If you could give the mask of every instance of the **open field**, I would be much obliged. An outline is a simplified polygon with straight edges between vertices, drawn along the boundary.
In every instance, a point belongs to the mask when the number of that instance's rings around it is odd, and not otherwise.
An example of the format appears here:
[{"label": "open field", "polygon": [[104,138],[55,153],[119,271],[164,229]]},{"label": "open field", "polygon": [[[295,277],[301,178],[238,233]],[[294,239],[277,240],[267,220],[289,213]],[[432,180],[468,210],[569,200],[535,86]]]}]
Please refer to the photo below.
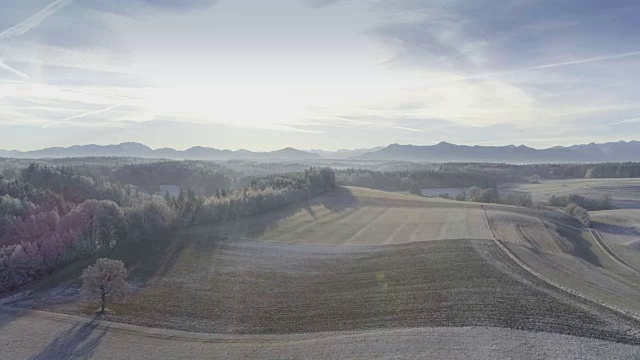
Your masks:
[{"label": "open field", "polygon": [[216,235],[222,237],[256,239],[290,243],[324,245],[365,245],[398,244],[419,241],[451,239],[490,239],[490,234],[479,206],[456,202],[436,199],[430,200],[410,195],[393,193],[357,188],[346,188],[321,197],[298,208],[267,214],[247,220],[230,221],[225,224],[202,228],[195,230],[203,235]]},{"label": "open field", "polygon": [[[221,358],[246,359],[292,359],[311,358],[334,359],[388,358],[457,359],[549,359],[609,359],[613,358],[628,359],[636,357],[638,350],[637,346],[564,335],[508,329],[481,327],[453,327],[398,329],[354,332],[335,332],[289,335],[223,335],[201,334],[162,329],[153,329],[103,321],[94,321],[69,315],[34,312],[26,313],[0,310],[0,346],[3,358],[14,359],[55,360],[78,359],[131,359],[134,352],[137,359],[217,359]],[[30,338],[23,338],[27,332]]]},{"label": "open field", "polygon": [[[180,234],[174,241],[158,270],[146,277],[132,275],[138,288],[125,305],[111,305],[105,319],[140,325],[210,333],[275,334],[449,326],[486,326],[557,333],[640,344],[633,329],[640,330],[635,320],[563,292],[532,276],[510,260],[491,240],[491,233],[479,205],[353,188],[340,190],[296,207],[245,220],[243,229],[238,222],[191,229]],[[95,309],[77,297],[77,282],[71,281],[57,287],[37,292],[29,298],[18,302],[17,306],[74,314],[89,315]],[[393,231],[400,235],[402,227],[410,227],[412,236],[393,237]],[[538,214],[537,210],[498,207],[524,212]],[[392,232],[375,231],[390,226]],[[549,211],[550,218],[563,216]],[[247,237],[276,241],[251,240]]]},{"label": "open field", "polygon": [[490,223],[498,238],[521,260],[536,271],[549,279],[566,287],[577,291],[595,300],[638,315],[640,314],[640,273],[622,265],[610,257],[608,253],[599,246],[590,232],[577,230],[533,217],[529,217],[504,211],[487,210]]},{"label": "open field", "polygon": [[618,209],[612,210],[590,212],[593,227],[599,232],[606,244],[610,247],[625,261],[636,268],[640,268],[640,209]]},{"label": "open field", "polygon": [[[579,225],[576,220],[562,212],[485,204],[487,219],[479,204],[434,199],[356,188],[343,188],[301,204],[259,216],[212,226],[195,227],[182,231],[165,246],[158,245],[145,254],[128,253],[124,259],[129,264],[134,291],[125,304],[112,304],[101,320],[118,322],[107,327],[34,323],[31,315],[5,316],[0,328],[35,326],[50,348],[39,350],[43,353],[65,352],[66,341],[73,350],[90,348],[92,357],[105,356],[104,345],[166,348],[178,344],[167,352],[149,351],[166,357],[197,356],[202,351],[245,357],[269,354],[276,358],[317,354],[321,357],[348,357],[368,351],[393,356],[432,356],[443,358],[473,354],[483,358],[516,357],[523,350],[527,356],[576,358],[597,357],[607,348],[616,356],[624,356],[640,342],[640,322],[626,313],[640,313],[640,275],[618,265],[580,231],[555,224]],[[9,305],[19,308],[46,311],[47,316],[81,316],[89,319],[96,307],[79,297],[79,267],[71,267],[38,285],[31,295]],[[110,327],[130,326],[155,332],[172,331],[213,334],[210,338],[195,350],[171,339],[143,336],[126,338]],[[531,274],[511,259],[493,240],[493,232],[513,254],[547,279],[585,295],[586,299],[565,291]],[[460,346],[454,346],[452,339],[460,339]],[[477,343],[480,337],[494,340]],[[598,304],[602,302],[622,311]]]},{"label": "open field", "polygon": [[[451,240],[379,247],[332,247],[273,244],[255,241],[203,239],[199,237],[190,241],[168,273],[153,278],[124,305],[111,306],[107,319],[141,325],[211,333],[293,333],[435,326],[486,326],[543,331],[635,342],[625,331],[635,324],[604,309],[592,308],[578,300],[555,291],[509,262],[493,243],[485,240]],[[68,313],[87,314],[94,309],[79,301],[70,301],[48,294],[40,298],[22,302],[22,306]]]},{"label": "open field", "polygon": [[608,194],[612,196],[613,205],[618,208],[625,208],[640,209],[640,179],[619,179],[580,179],[558,180],[542,180],[540,184],[520,183],[505,184],[500,187],[500,191],[518,191],[531,193],[534,202],[544,202],[552,195],[567,195],[571,193],[575,193],[589,197],[598,198]]}]

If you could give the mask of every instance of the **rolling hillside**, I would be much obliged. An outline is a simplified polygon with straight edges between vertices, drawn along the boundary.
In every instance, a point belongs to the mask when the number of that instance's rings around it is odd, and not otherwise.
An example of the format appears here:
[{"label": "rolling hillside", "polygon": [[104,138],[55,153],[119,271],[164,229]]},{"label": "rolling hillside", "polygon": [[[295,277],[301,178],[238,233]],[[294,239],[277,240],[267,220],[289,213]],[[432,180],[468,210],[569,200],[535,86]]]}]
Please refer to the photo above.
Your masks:
[{"label": "rolling hillside", "polygon": [[[104,319],[140,325],[221,334],[277,334],[452,326],[457,327],[478,326],[548,332],[640,345],[640,322],[634,318],[635,302],[628,300],[608,305],[606,292],[598,292],[586,285],[589,275],[607,278],[608,291],[624,291],[630,295],[637,290],[635,275],[623,272],[578,236],[555,231],[548,220],[572,222],[571,218],[560,213],[485,204],[488,220],[479,204],[430,199],[358,188],[342,188],[299,205],[241,221],[190,229],[179,234],[160,257],[148,254],[130,254],[129,259],[135,290],[127,303],[112,306]],[[48,285],[13,306],[82,315],[91,314],[94,309],[77,296],[77,281],[70,275],[51,278]],[[587,272],[565,274],[565,270],[556,266],[570,260]],[[543,277],[534,276],[530,269],[524,268],[498,244],[503,244]],[[576,284],[580,294],[564,290]]]}]

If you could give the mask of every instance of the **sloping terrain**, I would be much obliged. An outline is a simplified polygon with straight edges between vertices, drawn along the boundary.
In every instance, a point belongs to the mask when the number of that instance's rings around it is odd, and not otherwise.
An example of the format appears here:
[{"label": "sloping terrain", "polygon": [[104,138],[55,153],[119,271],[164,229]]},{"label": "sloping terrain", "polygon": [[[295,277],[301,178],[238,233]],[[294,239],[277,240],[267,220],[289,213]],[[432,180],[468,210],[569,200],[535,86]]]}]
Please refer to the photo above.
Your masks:
[{"label": "sloping terrain", "polygon": [[[164,329],[153,329],[109,322],[92,320],[61,314],[32,312],[28,314],[0,310],[0,346],[3,358],[12,359],[53,360],[80,359],[131,359],[134,354],[136,359],[304,359],[308,358],[329,359],[400,358],[425,359],[601,359],[631,359],[637,357],[638,346],[564,335],[509,329],[482,327],[447,327],[380,330],[371,331],[278,335],[230,335],[190,333]],[[26,342],[24,336],[27,332],[30,338]]]},{"label": "sloping terrain", "polygon": [[[616,341],[629,344],[640,344],[640,326],[634,318],[561,290],[534,276],[514,262],[496,244],[480,204],[463,203],[353,188],[345,188],[294,207],[241,221],[231,221],[223,225],[195,228],[180,233],[162,258],[147,260],[159,264],[153,273],[141,264],[132,268],[132,279],[137,288],[125,304],[111,306],[104,319],[140,325],[219,334],[279,334],[409,328],[479,326],[538,331]],[[564,254],[564,245],[555,245],[559,238],[552,234],[536,237],[548,223],[533,216],[571,222],[560,213],[485,205],[497,234],[511,239],[526,234],[512,243],[505,241],[516,253],[518,247],[537,254]],[[96,308],[77,296],[78,282],[68,281],[33,294],[14,304],[21,307],[89,316]],[[621,275],[616,281],[627,281],[625,291],[637,291],[631,279]],[[500,223],[519,225],[514,233]],[[566,259],[581,256],[579,252],[565,254]],[[591,265],[583,264],[586,270],[601,273]],[[410,235],[400,235],[404,227],[411,228]],[[526,243],[540,243],[534,252]],[[524,259],[537,267],[539,260]]]},{"label": "sloping terrain", "polygon": [[365,245],[398,244],[419,241],[454,239],[490,239],[490,234],[479,205],[471,205],[457,202],[435,199],[425,199],[410,195],[389,193],[375,190],[356,188],[344,188],[328,195],[324,195],[298,208],[283,212],[276,212],[252,218],[251,221],[239,220],[196,230],[203,235],[216,235],[222,237],[256,239],[299,244],[354,246]]},{"label": "sloping terrain", "polygon": [[574,225],[564,226],[559,224],[568,224],[573,220],[569,217],[565,220],[554,222],[535,217],[518,215],[502,210],[488,210],[487,213],[491,226],[494,230],[498,239],[521,260],[536,271],[551,280],[576,291],[598,302],[605,303],[624,311],[640,316],[640,273],[621,264],[613,258],[600,246],[589,231],[576,229]]},{"label": "sloping terrain", "polygon": [[626,262],[636,268],[640,268],[640,209],[617,209],[613,210],[590,212],[592,225],[598,232],[609,247]]},{"label": "sloping terrain", "polygon": [[[635,343],[637,339],[626,331],[636,323],[605,309],[595,307],[578,299],[556,291],[543,282],[531,277],[507,258],[492,242],[485,240],[456,240],[369,247],[335,247],[274,244],[256,241],[203,239],[199,237],[190,241],[171,270],[152,279],[134,294],[126,304],[111,306],[107,319],[155,327],[165,327],[191,331],[215,333],[292,333],[434,326],[487,326],[552,332]],[[88,314],[95,309],[79,301],[69,301],[49,294],[41,298],[23,302],[22,306],[71,313]]]}]

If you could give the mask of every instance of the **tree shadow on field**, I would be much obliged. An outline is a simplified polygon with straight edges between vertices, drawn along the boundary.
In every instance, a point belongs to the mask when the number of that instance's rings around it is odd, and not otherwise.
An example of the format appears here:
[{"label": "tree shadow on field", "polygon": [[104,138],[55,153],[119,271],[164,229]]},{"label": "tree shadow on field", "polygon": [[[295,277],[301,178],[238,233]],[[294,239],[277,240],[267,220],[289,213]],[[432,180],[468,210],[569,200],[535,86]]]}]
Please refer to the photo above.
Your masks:
[{"label": "tree shadow on field", "polygon": [[269,231],[276,230],[281,222],[286,219],[303,211],[306,211],[314,221],[319,219],[317,212],[321,207],[332,213],[341,213],[353,210],[361,206],[359,199],[354,195],[350,189],[343,187],[338,187],[326,193],[302,202],[289,205],[283,208],[268,211],[264,213],[235,220],[230,220],[215,224],[211,224],[216,227],[216,234],[208,233],[205,235],[214,235],[215,237],[231,239],[236,238],[257,238]]},{"label": "tree shadow on field", "polygon": [[86,359],[90,359],[93,355],[97,347],[101,342],[108,329],[97,330],[98,324],[95,318],[89,322],[82,324],[77,324],[61,334],[48,345],[38,354],[30,358],[30,360]]},{"label": "tree shadow on field", "polygon": [[[253,216],[193,227],[171,232],[151,243],[140,244],[128,243],[118,247],[106,256],[122,260],[129,270],[129,280],[135,283],[134,289],[130,295],[135,296],[136,289],[143,288],[150,279],[166,276],[180,258],[184,250],[190,246],[192,241],[213,236],[219,238],[241,238],[251,236],[258,237],[266,232],[277,228],[279,222],[303,210],[307,212],[314,220],[318,219],[316,212],[318,207],[323,207],[333,213],[339,213],[356,208],[360,205],[358,200],[348,188],[338,187],[336,189],[308,200]],[[220,234],[216,231],[211,231],[212,226],[216,229],[224,229],[224,234]],[[250,229],[246,224],[251,224]]]},{"label": "tree shadow on field", "polygon": [[127,243],[117,248],[106,257],[118,259],[123,261],[129,272],[128,281],[133,284],[132,293],[128,296],[135,295],[136,290],[143,287],[148,281],[157,276],[164,276],[173,266],[177,261],[188,243],[182,240],[178,230],[169,231],[151,242],[135,243]]},{"label": "tree shadow on field", "polygon": [[557,227],[556,231],[560,235],[569,241],[572,246],[571,250],[571,254],[584,260],[596,266],[603,267],[599,257],[592,249],[593,244],[585,239],[582,232],[575,230],[569,229],[562,227]]},{"label": "tree shadow on field", "polygon": [[603,222],[592,221],[591,224],[594,228],[603,233],[607,233],[616,235],[631,236],[640,237],[640,230],[634,227],[630,226],[624,226],[611,224],[601,223]]},{"label": "tree shadow on field", "polygon": [[614,199],[613,202],[614,207],[618,208],[627,209],[640,209],[640,200],[628,199]]}]

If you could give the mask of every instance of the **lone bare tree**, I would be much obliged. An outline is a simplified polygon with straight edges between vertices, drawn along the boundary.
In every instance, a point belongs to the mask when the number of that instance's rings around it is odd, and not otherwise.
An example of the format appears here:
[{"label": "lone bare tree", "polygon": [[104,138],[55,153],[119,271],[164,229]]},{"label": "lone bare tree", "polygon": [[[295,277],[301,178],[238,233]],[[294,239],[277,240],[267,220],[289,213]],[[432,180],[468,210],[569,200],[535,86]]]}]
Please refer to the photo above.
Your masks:
[{"label": "lone bare tree", "polygon": [[82,273],[81,278],[83,281],[82,289],[88,295],[92,297],[99,297],[101,302],[101,308],[100,313],[104,313],[107,301],[118,301],[124,299],[126,294],[127,282],[126,284],[127,271],[122,261],[118,260],[113,260],[106,258],[101,258],[96,261],[95,265],[87,267]]}]

